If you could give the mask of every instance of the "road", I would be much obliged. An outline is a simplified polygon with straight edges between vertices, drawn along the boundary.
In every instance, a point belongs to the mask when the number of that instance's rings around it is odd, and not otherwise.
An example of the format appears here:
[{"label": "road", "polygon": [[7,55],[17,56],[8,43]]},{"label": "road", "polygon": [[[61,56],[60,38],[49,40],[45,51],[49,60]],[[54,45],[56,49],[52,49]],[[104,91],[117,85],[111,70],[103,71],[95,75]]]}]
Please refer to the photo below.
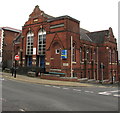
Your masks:
[{"label": "road", "polygon": [[2,79],[1,77],[2,85],[2,97],[0,101],[2,101],[2,110],[5,111],[51,111],[118,111],[118,94],[119,90],[115,87],[90,87],[77,87],[57,86],[40,84],[36,84],[28,83],[20,81],[5,79],[6,78]]}]

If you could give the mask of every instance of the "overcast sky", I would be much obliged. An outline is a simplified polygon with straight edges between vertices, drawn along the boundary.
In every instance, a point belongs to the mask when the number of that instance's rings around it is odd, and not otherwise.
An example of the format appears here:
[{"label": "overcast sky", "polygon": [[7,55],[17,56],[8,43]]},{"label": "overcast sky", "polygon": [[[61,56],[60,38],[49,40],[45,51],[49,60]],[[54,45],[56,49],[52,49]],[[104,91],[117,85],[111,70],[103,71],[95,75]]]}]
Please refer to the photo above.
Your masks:
[{"label": "overcast sky", "polygon": [[46,13],[52,16],[56,17],[66,15],[68,15],[80,21],[80,27],[81,27],[90,31],[96,31],[109,29],[110,26],[111,28],[112,26],[115,37],[118,39],[118,1],[120,1],[120,0],[2,0],[0,3],[0,27],[4,27],[6,26],[15,28],[20,29],[22,29],[22,27],[27,20],[28,20],[29,14],[31,14],[31,13],[36,5],[39,5],[40,9],[44,11]]}]

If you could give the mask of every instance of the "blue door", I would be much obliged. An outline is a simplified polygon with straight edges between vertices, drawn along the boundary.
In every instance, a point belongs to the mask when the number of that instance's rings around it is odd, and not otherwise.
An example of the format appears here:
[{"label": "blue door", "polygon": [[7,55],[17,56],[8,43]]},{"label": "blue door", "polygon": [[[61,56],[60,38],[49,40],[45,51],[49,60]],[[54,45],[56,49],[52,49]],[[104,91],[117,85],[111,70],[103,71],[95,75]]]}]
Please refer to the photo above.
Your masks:
[{"label": "blue door", "polygon": [[32,66],[32,56],[28,56],[27,59],[27,66]]},{"label": "blue door", "polygon": [[41,68],[45,68],[45,56],[40,56],[40,66]]}]

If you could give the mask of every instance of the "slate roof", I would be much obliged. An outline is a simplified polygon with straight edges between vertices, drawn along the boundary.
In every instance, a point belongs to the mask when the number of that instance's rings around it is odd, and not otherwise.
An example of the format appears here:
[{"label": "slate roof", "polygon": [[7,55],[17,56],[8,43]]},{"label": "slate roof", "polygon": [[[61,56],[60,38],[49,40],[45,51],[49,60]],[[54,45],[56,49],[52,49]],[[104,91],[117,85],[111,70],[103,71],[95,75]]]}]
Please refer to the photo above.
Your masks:
[{"label": "slate roof", "polygon": [[94,32],[89,32],[89,31],[82,28],[80,28],[80,39],[83,40],[95,43],[103,43],[104,41],[104,37],[107,36],[108,36],[109,32],[109,30],[98,31]]},{"label": "slate roof", "polygon": [[1,29],[5,30],[14,31],[12,32],[17,32],[21,33],[22,31],[14,28],[8,27],[4,27]]},{"label": "slate roof", "polygon": [[78,21],[78,20],[67,15],[65,15],[63,16],[56,17],[50,18],[46,21],[48,22],[52,22],[53,21],[62,19],[67,18],[75,21],[79,23],[81,21]]},{"label": "slate roof", "polygon": [[16,43],[20,42],[21,37],[22,39],[22,35],[23,34],[19,33],[14,41],[14,43]]},{"label": "slate roof", "polygon": [[109,32],[109,30],[105,30],[103,31],[91,32],[87,33],[87,34],[91,40],[95,43],[103,43],[104,41],[105,36],[108,36]]},{"label": "slate roof", "polygon": [[83,40],[91,42],[93,41],[88,37],[87,33],[89,33],[89,31],[82,28],[80,28],[80,39]]}]

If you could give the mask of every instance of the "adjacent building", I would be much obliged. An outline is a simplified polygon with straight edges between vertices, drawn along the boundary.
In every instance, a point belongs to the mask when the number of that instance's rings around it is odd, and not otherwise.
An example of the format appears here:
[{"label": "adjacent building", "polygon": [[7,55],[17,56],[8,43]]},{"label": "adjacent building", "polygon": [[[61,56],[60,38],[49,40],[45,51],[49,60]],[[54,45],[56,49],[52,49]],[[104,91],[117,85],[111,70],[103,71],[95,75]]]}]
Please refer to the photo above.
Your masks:
[{"label": "adjacent building", "polygon": [[7,68],[11,68],[12,67],[14,62],[14,58],[15,54],[18,54],[14,52],[18,51],[16,52],[20,51],[18,49],[20,48],[20,44],[18,47],[19,48],[14,48],[16,47],[15,43],[16,37],[17,37],[21,34],[21,30],[16,29],[8,27],[2,27],[1,29],[2,33],[1,38],[2,39],[1,42],[1,49],[2,63],[2,67],[3,69]]},{"label": "adjacent building", "polygon": [[[111,27],[106,30],[91,32],[80,27],[80,21],[69,16],[65,15],[66,16],[54,17],[49,15],[40,10],[39,6],[36,6],[33,11],[29,16],[29,18],[22,28],[22,35],[20,41],[20,47],[19,52],[20,58],[19,65],[22,70],[28,71],[32,70],[38,72],[36,71],[40,71],[46,73],[54,73],[64,77],[75,77],[79,79],[90,79],[106,81],[118,81],[118,55],[116,38],[115,38]],[[16,35],[17,36],[20,32],[18,31]]]}]

